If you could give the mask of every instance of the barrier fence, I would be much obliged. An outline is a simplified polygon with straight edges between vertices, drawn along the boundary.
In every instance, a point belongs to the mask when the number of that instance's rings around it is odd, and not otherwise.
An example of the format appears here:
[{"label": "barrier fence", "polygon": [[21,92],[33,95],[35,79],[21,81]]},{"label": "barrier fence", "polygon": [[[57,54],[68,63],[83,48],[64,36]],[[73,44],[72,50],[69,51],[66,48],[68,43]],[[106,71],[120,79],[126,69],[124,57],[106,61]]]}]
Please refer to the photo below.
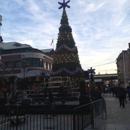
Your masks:
[{"label": "barrier fence", "polygon": [[75,108],[74,110],[73,119],[73,127],[74,129],[72,130],[82,130],[86,128],[87,126],[91,125],[91,128],[94,128],[94,120],[95,120],[100,116],[102,115],[102,119],[105,113],[105,118],[107,118],[106,103],[104,98],[102,96],[102,99],[94,101],[88,104],[83,105]]},{"label": "barrier fence", "polygon": [[92,123],[92,103],[87,104],[82,106],[77,107],[74,109],[73,118],[73,130],[82,130]]},{"label": "barrier fence", "polygon": [[[94,120],[100,116],[104,113],[107,115],[106,111],[106,107],[104,98],[101,99],[93,102],[91,102],[91,103],[76,107],[74,110],[60,109],[41,109],[43,108],[39,106],[34,108],[35,107],[24,106],[18,105],[14,105],[0,106],[0,130],[82,130],[86,128],[87,126],[91,125],[91,128],[94,128]],[[68,113],[67,115],[67,111],[71,111]]]}]

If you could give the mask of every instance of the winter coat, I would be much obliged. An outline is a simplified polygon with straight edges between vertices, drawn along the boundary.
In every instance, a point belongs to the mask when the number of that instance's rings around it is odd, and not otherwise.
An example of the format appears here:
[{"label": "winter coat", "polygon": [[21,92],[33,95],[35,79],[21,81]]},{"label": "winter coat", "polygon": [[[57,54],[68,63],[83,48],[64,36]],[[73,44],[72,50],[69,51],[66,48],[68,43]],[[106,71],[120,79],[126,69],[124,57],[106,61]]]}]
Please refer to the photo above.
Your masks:
[{"label": "winter coat", "polygon": [[126,95],[126,92],[124,88],[119,88],[118,91],[119,97],[124,97],[125,99]]}]

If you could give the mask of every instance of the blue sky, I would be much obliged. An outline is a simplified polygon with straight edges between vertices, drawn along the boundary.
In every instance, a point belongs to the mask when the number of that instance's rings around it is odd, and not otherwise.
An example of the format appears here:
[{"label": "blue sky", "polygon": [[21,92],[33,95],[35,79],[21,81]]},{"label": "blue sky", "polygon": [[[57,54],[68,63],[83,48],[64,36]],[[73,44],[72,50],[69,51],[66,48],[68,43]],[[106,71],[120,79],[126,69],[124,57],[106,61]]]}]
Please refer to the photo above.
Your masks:
[{"label": "blue sky", "polygon": [[[78,48],[78,53],[81,65],[84,70],[88,70],[92,66],[95,70],[96,74],[101,73],[101,74],[106,73],[116,73],[116,59],[121,51],[128,49],[128,44],[130,41],[130,0],[69,0],[71,1],[67,4],[71,7],[66,9],[69,21],[69,24],[72,28],[72,32],[76,45]],[[62,9],[58,10],[59,5],[58,2],[63,2],[63,0],[2,0],[0,3],[0,15],[2,15],[2,21],[1,34],[3,38],[4,42],[12,42],[14,41],[22,43],[31,45],[32,47],[40,49],[44,49],[53,48],[53,46],[49,46],[53,38],[54,42],[54,48],[55,48],[57,41],[62,13]]]}]

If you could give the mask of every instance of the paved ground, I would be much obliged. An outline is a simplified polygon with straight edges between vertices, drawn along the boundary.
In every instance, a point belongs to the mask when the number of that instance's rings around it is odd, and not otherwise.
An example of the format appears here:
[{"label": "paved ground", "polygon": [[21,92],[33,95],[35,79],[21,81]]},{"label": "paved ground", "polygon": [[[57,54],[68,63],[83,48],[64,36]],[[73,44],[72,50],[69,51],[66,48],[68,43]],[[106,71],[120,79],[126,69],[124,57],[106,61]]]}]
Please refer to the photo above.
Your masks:
[{"label": "paved ground", "polygon": [[[111,94],[104,94],[104,97],[106,101],[107,109],[107,119],[100,117],[97,119],[95,121],[94,129],[103,130],[130,130],[130,102],[127,97],[127,104],[125,104],[125,108],[119,107],[119,99],[115,97]],[[84,130],[88,130],[92,127],[88,127],[87,129]]]}]

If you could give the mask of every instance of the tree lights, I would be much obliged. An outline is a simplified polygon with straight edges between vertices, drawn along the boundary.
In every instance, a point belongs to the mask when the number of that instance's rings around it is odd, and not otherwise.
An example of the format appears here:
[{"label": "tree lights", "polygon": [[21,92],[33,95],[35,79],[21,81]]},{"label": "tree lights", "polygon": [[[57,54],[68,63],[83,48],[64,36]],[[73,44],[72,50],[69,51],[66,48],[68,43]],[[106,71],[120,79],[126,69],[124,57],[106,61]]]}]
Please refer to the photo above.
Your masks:
[{"label": "tree lights", "polygon": [[53,60],[52,70],[50,74],[53,76],[60,76],[65,77],[69,76],[73,82],[75,81],[74,85],[75,84],[76,86],[81,79],[82,81],[84,76],[82,68],[80,64],[78,53],[77,47],[75,46],[75,42],[73,38],[72,32],[72,28],[69,25],[68,19],[65,8],[68,7],[70,8],[71,7],[67,5],[70,1],[65,2],[65,0],[63,0],[63,3],[59,2],[58,2],[61,6],[60,5],[59,9],[63,8],[63,11],[61,20],[60,24],[62,25],[59,28],[58,38],[57,41],[56,48],[54,56],[54,62]]}]

